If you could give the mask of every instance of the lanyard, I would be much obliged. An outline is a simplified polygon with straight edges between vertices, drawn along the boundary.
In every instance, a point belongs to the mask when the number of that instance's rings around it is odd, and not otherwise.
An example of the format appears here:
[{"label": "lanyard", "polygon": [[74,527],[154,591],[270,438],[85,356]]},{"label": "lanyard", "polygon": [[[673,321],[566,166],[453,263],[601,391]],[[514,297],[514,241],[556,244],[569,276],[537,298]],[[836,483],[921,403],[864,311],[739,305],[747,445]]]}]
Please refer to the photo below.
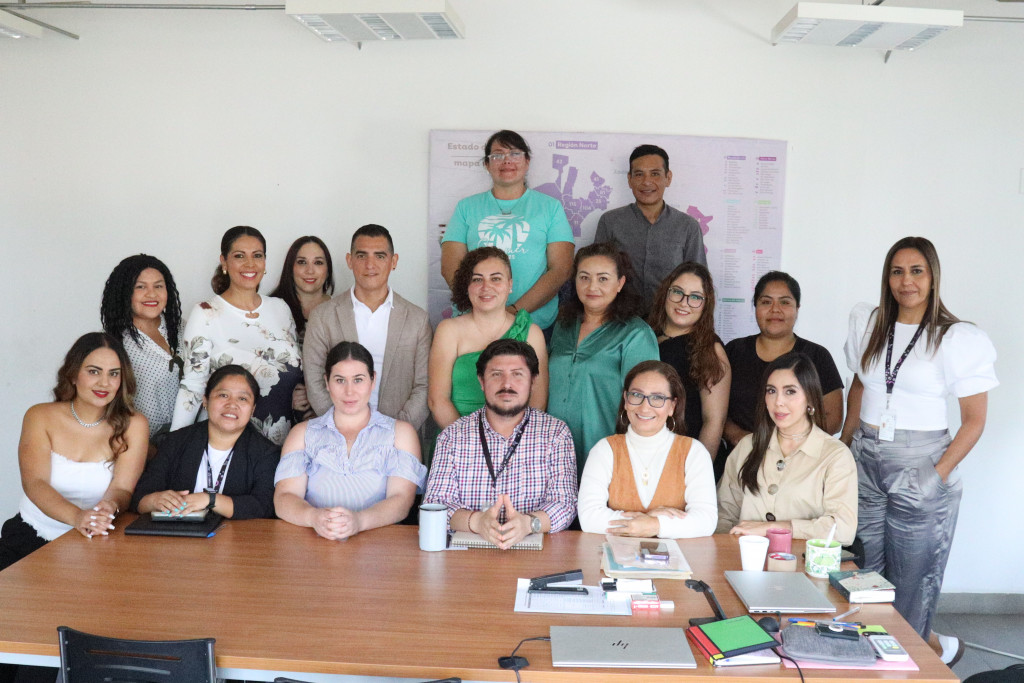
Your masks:
[{"label": "lanyard", "polygon": [[233,447],[229,452],[221,468],[215,484],[213,479],[213,475],[209,452],[209,446],[203,456],[206,462],[207,474],[207,488],[204,490],[209,493],[219,493],[222,487],[222,483],[228,466],[233,455]]},{"label": "lanyard", "polygon": [[890,330],[888,336],[885,369],[885,377],[886,391],[887,395],[892,395],[897,375],[903,363],[918,340],[924,329],[924,325],[919,325],[910,342],[894,367],[890,372],[890,366],[894,342],[895,324]]},{"label": "lanyard", "polygon": [[515,452],[522,438],[529,420],[529,410],[520,425],[519,432],[511,443],[498,471],[495,472],[491,456],[485,435],[484,424],[484,411],[481,411],[479,421],[479,436],[481,445],[485,459],[492,482],[492,486],[496,487],[497,479],[502,475]]}]

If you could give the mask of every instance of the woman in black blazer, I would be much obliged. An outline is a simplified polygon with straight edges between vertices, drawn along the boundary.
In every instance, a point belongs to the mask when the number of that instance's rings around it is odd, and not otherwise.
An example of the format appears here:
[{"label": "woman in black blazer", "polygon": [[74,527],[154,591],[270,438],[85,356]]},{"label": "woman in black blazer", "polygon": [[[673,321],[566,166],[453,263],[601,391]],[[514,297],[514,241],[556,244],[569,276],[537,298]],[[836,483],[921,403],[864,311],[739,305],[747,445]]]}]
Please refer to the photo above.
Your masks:
[{"label": "woman in black blazer", "polygon": [[226,365],[212,374],[206,388],[203,404],[209,415],[208,420],[174,431],[168,435],[138,481],[132,500],[133,507],[140,513],[164,511],[179,515],[207,509],[232,519],[273,518],[274,475],[280,456],[280,448],[268,440],[249,422],[255,402],[260,395],[258,384],[249,371],[238,365]]}]

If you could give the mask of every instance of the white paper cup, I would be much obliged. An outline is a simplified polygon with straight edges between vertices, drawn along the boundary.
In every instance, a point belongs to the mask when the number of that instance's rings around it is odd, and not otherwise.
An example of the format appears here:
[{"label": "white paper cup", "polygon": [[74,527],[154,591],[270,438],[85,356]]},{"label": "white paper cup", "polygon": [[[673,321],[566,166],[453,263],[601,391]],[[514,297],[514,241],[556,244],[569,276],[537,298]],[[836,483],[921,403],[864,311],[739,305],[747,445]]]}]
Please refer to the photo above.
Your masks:
[{"label": "white paper cup", "polygon": [[747,535],[739,537],[739,542],[741,558],[741,563],[743,571],[763,571],[769,545],[769,539],[763,536]]},{"label": "white paper cup", "polygon": [[447,521],[446,506],[442,504],[421,504],[419,508],[419,546],[422,551],[442,551],[446,549],[447,533]]},{"label": "white paper cup", "polygon": [[805,570],[808,575],[817,578],[828,578],[829,572],[838,571],[840,567],[840,561],[842,548],[840,541],[833,541],[829,547],[825,547],[826,539],[811,539],[806,542],[805,553],[806,559]]}]

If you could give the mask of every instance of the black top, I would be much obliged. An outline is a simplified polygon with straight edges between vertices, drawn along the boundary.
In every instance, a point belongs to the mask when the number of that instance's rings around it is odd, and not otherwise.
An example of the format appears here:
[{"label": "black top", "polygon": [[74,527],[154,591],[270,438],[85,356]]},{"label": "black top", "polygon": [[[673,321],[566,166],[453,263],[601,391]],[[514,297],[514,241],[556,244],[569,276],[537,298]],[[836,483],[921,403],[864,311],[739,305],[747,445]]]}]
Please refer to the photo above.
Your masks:
[{"label": "black top", "polygon": [[[698,440],[703,426],[702,402],[698,383],[690,376],[691,335],[687,334],[669,338],[659,344],[660,359],[673,367],[679,374],[685,390],[685,411],[686,435]],[[722,342],[716,335],[716,343]]]},{"label": "black top", "polygon": [[[739,427],[749,432],[753,431],[757,401],[764,401],[761,391],[764,371],[768,364],[756,354],[756,339],[759,335],[750,336],[734,339],[724,347],[731,365],[732,377],[728,413],[728,417]],[[824,347],[796,336],[796,340],[792,352],[799,352],[808,356],[818,373],[823,395],[826,395],[844,386],[838,370],[830,353]]]},{"label": "black top", "polygon": [[[250,423],[236,441],[224,484],[222,493],[232,498],[234,509],[233,519],[273,518],[274,477],[280,457],[280,447],[272,443]],[[141,499],[151,493],[168,490],[193,491],[208,441],[208,421],[204,421],[173,431],[162,441],[154,458],[148,463],[135,488],[131,505],[136,510]]]}]

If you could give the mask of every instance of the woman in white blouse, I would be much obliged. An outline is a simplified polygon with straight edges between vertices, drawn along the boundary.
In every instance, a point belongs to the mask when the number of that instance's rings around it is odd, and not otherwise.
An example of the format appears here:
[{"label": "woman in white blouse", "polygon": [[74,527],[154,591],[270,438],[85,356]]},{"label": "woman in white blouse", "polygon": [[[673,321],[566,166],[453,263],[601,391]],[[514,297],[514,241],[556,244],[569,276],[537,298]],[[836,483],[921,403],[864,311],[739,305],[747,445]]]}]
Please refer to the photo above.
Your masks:
[{"label": "woman in white blouse", "polygon": [[[922,237],[904,237],[891,247],[885,259],[879,305],[860,304],[853,310],[845,349],[849,368],[856,373],[850,389],[847,417],[841,438],[850,445],[858,463],[860,520],[858,534],[865,548],[865,568],[878,571],[896,586],[895,607],[924,639],[929,636],[956,523],[962,488],[957,466],[979,440],[986,422],[987,392],[999,384],[994,373],[995,350],[987,335],[973,324],[960,321],[945,308],[939,295],[940,263],[933,243]],[[950,395],[958,399],[961,425],[954,438],[948,432],[947,399]],[[952,662],[963,646],[953,637],[939,636],[944,648],[943,661]]]},{"label": "woman in white blouse", "polygon": [[707,450],[698,440],[685,436],[685,391],[678,374],[669,364],[659,361],[644,361],[632,368],[626,376],[618,414],[617,433],[599,441],[590,451],[581,477],[578,505],[579,520],[583,531],[637,537],[688,538],[711,535],[714,531],[717,519],[715,486],[711,459]]},{"label": "woman in white blouse", "polygon": [[101,319],[104,331],[122,342],[131,364],[136,382],[135,409],[146,417],[149,423],[150,440],[167,432],[171,423],[183,365],[178,349],[181,327],[181,309],[179,295],[170,271],[162,261],[150,255],[136,254],[123,259],[112,271],[105,284],[101,306]]},{"label": "woman in white blouse", "polygon": [[266,272],[266,242],[259,230],[246,226],[237,226],[228,230],[222,238],[220,263],[211,282],[216,297],[194,306],[185,328],[182,353],[185,362],[184,375],[177,397],[171,429],[177,429],[194,423],[201,412],[204,391],[211,371],[228,364],[242,365],[255,377],[259,385],[261,397],[251,418],[256,427],[275,444],[281,445],[295,419],[293,402],[296,385],[302,381],[300,350],[297,342],[295,324],[287,304],[279,298],[260,296],[258,287]]}]

